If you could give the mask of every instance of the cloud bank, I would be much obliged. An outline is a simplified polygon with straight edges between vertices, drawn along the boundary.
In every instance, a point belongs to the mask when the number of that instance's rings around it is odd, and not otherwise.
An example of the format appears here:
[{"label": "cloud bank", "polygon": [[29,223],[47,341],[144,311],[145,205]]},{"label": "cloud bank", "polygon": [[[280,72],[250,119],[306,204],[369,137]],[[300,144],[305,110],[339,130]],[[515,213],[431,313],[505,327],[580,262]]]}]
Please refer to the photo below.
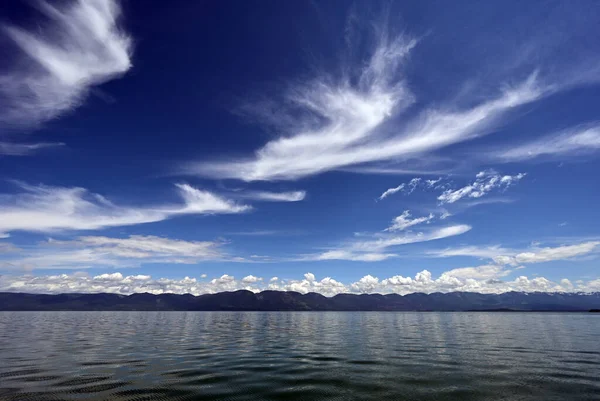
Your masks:
[{"label": "cloud bank", "polygon": [[562,279],[557,282],[541,277],[531,279],[525,276],[520,276],[512,280],[487,279],[488,275],[467,278],[460,269],[441,274],[437,279],[427,270],[420,271],[413,277],[397,275],[382,279],[368,274],[355,282],[343,283],[330,277],[318,279],[311,273],[307,273],[301,279],[285,279],[274,277],[268,280],[252,275],[239,279],[227,274],[211,279],[185,277],[181,279],[165,278],[154,278],[149,275],[124,275],[120,272],[108,273],[93,276],[79,272],[68,274],[40,276],[23,275],[19,276],[5,275],[0,276],[0,291],[40,293],[98,293],[102,292],[124,294],[149,292],[154,294],[171,293],[196,295],[244,289],[255,292],[266,290],[296,291],[301,293],[316,292],[329,297],[340,293],[390,293],[407,294],[417,292],[427,293],[438,292],[466,291],[484,293],[501,293],[511,291],[521,291],[528,292],[541,291],[545,292],[600,291],[600,279],[572,283],[569,279]]}]

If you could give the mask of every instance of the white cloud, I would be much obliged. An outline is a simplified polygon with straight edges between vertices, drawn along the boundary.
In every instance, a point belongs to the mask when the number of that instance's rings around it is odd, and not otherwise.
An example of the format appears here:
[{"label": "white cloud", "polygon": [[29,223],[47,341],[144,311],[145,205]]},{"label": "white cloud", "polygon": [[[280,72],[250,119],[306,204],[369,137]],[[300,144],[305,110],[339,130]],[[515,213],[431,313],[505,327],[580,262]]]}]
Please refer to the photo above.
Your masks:
[{"label": "white cloud", "polygon": [[0,76],[0,95],[3,105],[0,115],[0,122],[16,126],[36,124],[56,117],[78,106],[83,100],[91,87],[120,76],[131,68],[132,39],[118,25],[120,9],[117,3],[111,0],[80,0],[61,6],[40,1],[38,9],[48,18],[49,23],[45,25],[38,24],[29,31],[15,26],[4,26],[3,29],[28,58],[23,67],[15,68],[7,74]]},{"label": "white cloud", "polygon": [[432,229],[426,232],[406,233],[400,235],[396,234],[381,234],[372,239],[364,241],[360,240],[350,244],[350,249],[357,251],[369,251],[382,250],[396,246],[435,240],[441,239],[463,234],[471,230],[471,226],[467,225],[455,225],[445,227]]},{"label": "white cloud", "polygon": [[242,280],[243,283],[255,283],[263,280],[264,279],[251,275],[247,275],[249,276],[245,276]]},{"label": "white cloud", "polygon": [[516,175],[505,175],[503,176],[492,170],[487,170],[478,173],[476,176],[476,180],[471,184],[456,190],[449,189],[445,191],[437,198],[441,204],[450,203],[454,203],[465,197],[470,198],[479,198],[489,193],[494,190],[501,189],[505,189],[519,181],[526,175],[523,172]]},{"label": "white cloud", "polygon": [[447,219],[447,218],[452,216],[452,214],[445,210],[444,210],[440,216],[440,219],[443,220]]},{"label": "white cloud", "polygon": [[348,242],[341,247],[336,249],[332,249],[321,253],[303,256],[293,260],[306,261],[333,260],[341,260],[371,262],[375,262],[399,256],[393,253],[384,252],[388,249],[403,245],[431,241],[463,234],[472,228],[467,225],[455,225],[439,228],[431,229],[424,232],[409,232],[401,234],[389,233],[380,233],[369,235],[367,240],[363,239],[364,235],[358,240],[353,240]]},{"label": "white cloud", "polygon": [[536,291],[557,292],[596,291],[600,290],[600,279],[586,281],[577,281],[574,285],[568,278],[554,282],[543,277],[529,278],[523,275],[513,280],[504,281],[500,279],[506,272],[494,265],[469,268],[454,269],[443,273],[436,279],[428,270],[419,271],[413,278],[397,275],[382,279],[368,274],[356,281],[345,284],[327,276],[320,280],[310,273],[305,274],[304,278],[280,280],[275,278],[266,283],[252,275],[239,280],[233,276],[226,274],[208,281],[200,281],[192,277],[185,277],[181,279],[153,278],[148,275],[124,275],[119,272],[106,273],[93,276],[79,272],[68,274],[40,276],[24,275],[0,275],[0,291],[40,293],[94,293],[103,292],[125,294],[149,292],[154,294],[169,293],[183,294],[188,293],[196,295],[244,289],[256,292],[264,290],[296,291],[301,293],[316,292],[329,297],[340,293],[392,293],[407,294],[417,292],[428,293],[439,292],[466,291],[484,293],[501,293],[511,291],[520,291],[529,292]]},{"label": "white cloud", "polygon": [[0,259],[0,265],[8,263],[14,268],[21,268],[29,270],[38,269],[79,269],[105,267],[137,267],[143,264],[151,263],[194,264],[207,260],[218,261],[230,260],[223,250],[224,242],[212,241],[189,241],[153,236],[132,235],[126,238],[120,238],[100,236],[86,236],[66,241],[59,241],[52,239],[33,248],[29,247],[22,248],[19,253]]},{"label": "white cloud", "polygon": [[455,248],[448,248],[441,250],[436,250],[428,251],[427,254],[432,256],[439,257],[468,256],[482,258],[487,258],[491,259],[511,252],[513,251],[497,245],[480,247],[476,246],[470,246]]},{"label": "white cloud", "polygon": [[377,287],[379,286],[379,279],[376,277],[370,275],[366,275],[356,282],[351,284],[350,287],[354,292],[365,293],[371,293],[375,292]]},{"label": "white cloud", "polygon": [[274,114],[286,124],[276,124],[277,136],[249,157],[223,161],[191,163],[184,167],[186,173],[216,178],[230,178],[248,181],[292,180],[328,171],[342,169],[367,163],[390,161],[399,162],[457,143],[470,140],[491,132],[491,127],[502,122],[500,116],[518,107],[533,102],[558,89],[560,85],[546,86],[540,83],[536,73],[514,87],[505,86],[502,92],[468,109],[457,110],[453,107],[425,109],[415,117],[406,117],[402,115],[415,100],[402,73],[402,68],[417,41],[404,36],[391,37],[386,34],[380,36],[368,60],[359,64],[359,73],[349,67],[341,70],[352,71],[346,76],[317,76],[311,81],[290,88],[278,104],[259,109],[258,114],[272,116],[266,120],[272,123]]},{"label": "white cloud", "polygon": [[384,231],[401,231],[413,226],[424,223],[428,223],[435,217],[431,213],[427,216],[411,219],[410,211],[406,210],[400,215],[394,218],[391,226]]},{"label": "white cloud", "polygon": [[510,264],[514,265],[519,264],[541,263],[558,260],[568,259],[594,252],[600,244],[600,241],[591,241],[578,244],[553,247],[539,248],[535,248],[530,251],[519,253],[515,255],[507,255],[502,257],[496,258],[497,263]]},{"label": "white cloud", "polygon": [[263,201],[280,202],[295,202],[304,200],[306,196],[306,192],[304,191],[277,192],[260,191],[248,191],[248,192],[240,194],[237,196],[244,198],[259,200]]},{"label": "white cloud", "polygon": [[446,277],[451,277],[459,279],[469,279],[486,280],[493,279],[504,276],[510,273],[510,270],[507,270],[500,266],[493,264],[488,265],[484,265],[475,267],[468,267],[452,269],[442,274]]},{"label": "white cloud", "polygon": [[390,188],[385,191],[380,195],[379,200],[382,200],[389,196],[394,194],[404,189],[405,185],[404,183],[396,187]]},{"label": "white cloud", "polygon": [[250,207],[246,205],[240,205],[232,201],[207,191],[200,190],[187,184],[175,184],[180,189],[180,193],[185,202],[185,207],[181,208],[177,208],[170,212],[175,214],[182,213],[187,213],[194,214],[198,213],[203,214],[221,214],[240,213],[250,210]]},{"label": "white cloud", "polygon": [[102,236],[90,236],[80,237],[74,241],[52,241],[57,245],[68,245],[72,246],[77,245],[86,248],[98,248],[105,252],[124,257],[143,258],[160,255],[163,256],[173,256],[197,258],[216,258],[222,256],[218,249],[223,243],[208,241],[187,241],[154,236],[150,236],[132,235],[127,238],[114,238]]},{"label": "white cloud", "polygon": [[345,260],[352,261],[375,262],[385,260],[396,256],[398,255],[387,253],[357,253],[350,250],[330,250],[317,255],[312,256],[304,260]]},{"label": "white cloud", "polygon": [[71,188],[42,186],[32,186],[20,183],[22,193],[0,195],[0,232],[20,231],[49,232],[65,230],[94,230],[109,227],[123,226],[161,221],[177,215],[188,214],[208,214],[239,213],[249,210],[249,206],[241,205],[206,191],[200,190],[184,184],[177,185],[184,204],[140,207],[117,206],[100,195],[88,192],[85,188]]},{"label": "white cloud", "polygon": [[504,266],[510,265],[519,268],[523,265],[561,260],[570,259],[574,258],[578,256],[588,255],[596,251],[600,248],[600,241],[586,241],[578,244],[541,248],[535,245],[529,250],[520,252],[512,249],[504,248],[498,245],[483,247],[472,246],[457,248],[448,248],[441,250],[428,251],[427,254],[436,257],[445,257],[466,256],[489,259],[494,263],[486,266],[490,272],[494,265],[500,269]]},{"label": "white cloud", "polygon": [[438,183],[442,182],[442,177],[434,180],[424,180],[421,178],[416,177],[411,179],[408,183],[403,183],[396,187],[390,188],[383,193],[379,198],[380,201],[387,197],[401,191],[406,195],[410,195],[419,187],[430,189],[434,188],[439,189],[444,187],[444,185]]},{"label": "white cloud", "polygon": [[437,185],[439,184],[442,179],[442,177],[437,178],[439,179],[430,179],[425,181],[426,186],[429,188],[433,188]]},{"label": "white cloud", "polygon": [[518,146],[500,150],[492,154],[492,157],[509,162],[513,162],[527,160],[545,156],[553,158],[562,156],[565,157],[588,153],[595,151],[600,149],[600,126],[596,125],[584,125],[546,136],[534,141],[522,144]]},{"label": "white cloud", "polygon": [[421,182],[421,178],[414,178],[410,180],[408,184],[407,194],[411,194],[417,188]]}]

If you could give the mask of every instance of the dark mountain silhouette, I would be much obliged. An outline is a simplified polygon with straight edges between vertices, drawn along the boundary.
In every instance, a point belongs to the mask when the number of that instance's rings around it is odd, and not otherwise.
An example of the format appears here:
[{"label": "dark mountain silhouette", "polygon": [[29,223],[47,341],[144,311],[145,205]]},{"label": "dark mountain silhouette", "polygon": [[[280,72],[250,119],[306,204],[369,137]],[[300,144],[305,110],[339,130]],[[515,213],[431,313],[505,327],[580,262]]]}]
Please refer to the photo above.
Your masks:
[{"label": "dark mountain silhouette", "polygon": [[132,294],[128,296],[108,293],[90,294],[61,294],[55,295],[0,292],[0,311],[7,311],[587,311],[600,308],[600,293],[533,293],[511,292],[500,294],[483,294],[466,292],[436,293],[429,294],[415,293],[406,295],[390,294],[386,295],[376,294],[340,294],[329,298],[316,293],[301,294],[297,292],[265,291],[258,293],[242,290],[233,292],[226,292],[196,296],[191,295],[165,294],[155,295],[147,293]]}]

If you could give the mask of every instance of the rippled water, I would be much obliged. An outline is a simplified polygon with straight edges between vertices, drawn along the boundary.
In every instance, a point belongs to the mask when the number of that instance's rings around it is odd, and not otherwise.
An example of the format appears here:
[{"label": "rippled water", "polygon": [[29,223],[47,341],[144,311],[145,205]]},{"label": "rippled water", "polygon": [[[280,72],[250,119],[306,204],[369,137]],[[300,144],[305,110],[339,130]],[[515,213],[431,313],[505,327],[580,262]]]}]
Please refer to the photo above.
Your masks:
[{"label": "rippled water", "polygon": [[591,314],[511,313],[402,313],[198,312],[0,312],[0,400],[388,400],[551,400],[579,400],[600,399],[600,317]]}]

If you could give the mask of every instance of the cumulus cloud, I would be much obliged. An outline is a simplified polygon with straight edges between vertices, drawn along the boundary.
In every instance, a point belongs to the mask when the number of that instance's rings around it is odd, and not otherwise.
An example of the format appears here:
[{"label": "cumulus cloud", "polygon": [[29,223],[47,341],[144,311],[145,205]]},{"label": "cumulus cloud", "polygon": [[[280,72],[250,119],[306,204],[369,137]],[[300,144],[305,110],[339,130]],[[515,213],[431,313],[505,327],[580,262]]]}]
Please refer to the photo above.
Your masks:
[{"label": "cumulus cloud", "polygon": [[[394,36],[380,30],[375,41],[376,45],[366,59],[340,69],[348,73],[340,75],[320,75],[282,91],[283,97],[277,104],[255,110],[260,116],[276,114],[278,120],[287,122],[275,124],[276,137],[247,157],[209,162],[188,163],[183,170],[188,173],[215,178],[228,178],[252,181],[292,180],[329,171],[382,162],[402,162],[453,144],[470,140],[492,132],[493,126],[502,122],[500,117],[521,106],[536,101],[552,92],[560,89],[561,85],[545,85],[534,72],[526,79],[512,86],[499,83],[497,93],[469,108],[458,109],[453,105],[425,108],[411,116],[406,116],[408,107],[417,100],[409,88],[403,68],[418,41],[405,35]],[[263,119],[272,125],[274,118]]]},{"label": "cumulus cloud", "polygon": [[245,276],[242,280],[242,282],[247,283],[255,283],[263,280],[262,278],[251,275],[247,275],[249,276]]},{"label": "cumulus cloud", "polygon": [[130,37],[118,24],[121,13],[119,5],[114,0],[79,0],[63,4],[38,2],[38,9],[46,16],[46,23],[40,22],[29,30],[14,26],[2,26],[3,29],[21,51],[25,59],[0,76],[0,96],[3,106],[0,112],[0,122],[9,126],[35,125],[56,117],[75,108],[81,103],[92,87],[120,76],[131,68],[132,41]]},{"label": "cumulus cloud", "polygon": [[495,190],[501,189],[505,189],[519,181],[526,175],[523,172],[515,175],[501,175],[493,170],[486,170],[478,173],[474,182],[461,188],[454,190],[449,189],[445,191],[437,198],[441,204],[450,203],[454,203],[464,198],[480,198]]},{"label": "cumulus cloud", "polygon": [[411,219],[411,214],[409,210],[405,210],[401,215],[394,218],[391,226],[384,230],[387,231],[401,231],[413,226],[424,223],[428,223],[435,217],[431,213],[427,216]]},{"label": "cumulus cloud", "polygon": [[592,125],[586,125],[573,128],[543,137],[534,141],[521,144],[517,146],[500,150],[492,154],[492,157],[507,162],[515,162],[543,157],[554,159],[557,157],[566,157],[589,153],[600,149],[600,126],[596,124]]},{"label": "cumulus cloud", "polygon": [[187,293],[196,295],[244,289],[256,292],[267,290],[296,291],[301,293],[316,292],[329,297],[340,293],[390,293],[407,294],[417,292],[424,293],[462,291],[485,293],[501,293],[511,291],[523,291],[527,292],[540,291],[551,292],[600,291],[600,280],[580,281],[574,284],[567,279],[554,282],[543,277],[529,278],[521,275],[513,280],[499,280],[494,272],[495,266],[481,266],[474,268],[454,269],[441,274],[438,278],[434,278],[431,272],[424,270],[416,273],[414,277],[397,275],[382,279],[371,275],[366,275],[355,282],[343,283],[330,277],[319,279],[309,272],[300,279],[279,279],[275,277],[266,283],[254,276],[247,276],[240,280],[231,275],[225,274],[211,280],[201,280],[191,277],[185,277],[181,279],[154,278],[149,275],[124,275],[120,272],[106,273],[93,276],[80,272],[69,274],[38,276],[26,275],[0,275],[0,291],[40,293],[97,293],[101,292],[123,294],[141,293],[146,292],[155,294],[170,293],[182,294]]},{"label": "cumulus cloud", "polygon": [[240,213],[249,210],[249,206],[239,204],[206,191],[199,190],[186,184],[176,185],[183,200],[183,204],[139,207],[120,206],[114,204],[100,195],[88,192],[85,188],[52,187],[43,185],[33,186],[18,182],[22,193],[0,195],[0,232],[7,233],[14,231],[50,232],[66,230],[89,230],[162,221],[168,218],[184,214],[209,214]]}]

